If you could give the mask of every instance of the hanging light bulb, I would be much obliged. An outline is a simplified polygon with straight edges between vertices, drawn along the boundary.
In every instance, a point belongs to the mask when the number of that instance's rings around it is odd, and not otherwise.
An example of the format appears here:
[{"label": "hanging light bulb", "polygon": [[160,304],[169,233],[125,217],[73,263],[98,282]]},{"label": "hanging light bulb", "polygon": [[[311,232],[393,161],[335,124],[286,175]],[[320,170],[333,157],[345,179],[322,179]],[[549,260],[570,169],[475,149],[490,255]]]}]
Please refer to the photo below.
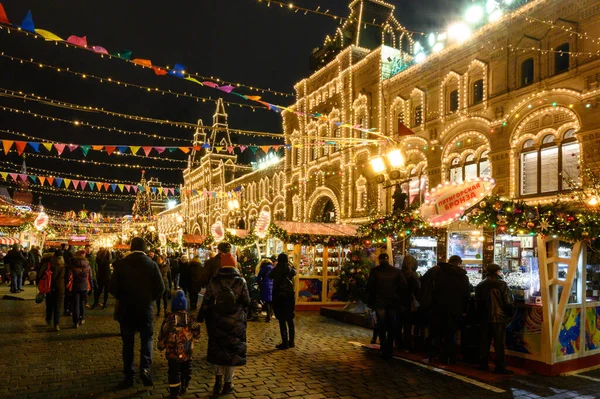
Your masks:
[{"label": "hanging light bulb", "polygon": [[589,199],[588,204],[591,206],[596,206],[598,204],[598,200],[596,196],[593,196]]}]

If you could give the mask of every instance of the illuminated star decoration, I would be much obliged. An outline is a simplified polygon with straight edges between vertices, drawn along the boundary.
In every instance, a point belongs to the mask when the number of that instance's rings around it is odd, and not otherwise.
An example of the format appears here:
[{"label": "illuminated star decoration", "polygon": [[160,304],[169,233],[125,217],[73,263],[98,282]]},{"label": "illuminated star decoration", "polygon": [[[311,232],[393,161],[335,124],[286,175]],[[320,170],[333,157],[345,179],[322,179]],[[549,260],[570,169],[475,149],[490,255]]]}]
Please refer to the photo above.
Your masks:
[{"label": "illuminated star decoration", "polygon": [[548,230],[550,226],[550,225],[546,219],[541,219],[539,223],[539,226],[542,231]]}]

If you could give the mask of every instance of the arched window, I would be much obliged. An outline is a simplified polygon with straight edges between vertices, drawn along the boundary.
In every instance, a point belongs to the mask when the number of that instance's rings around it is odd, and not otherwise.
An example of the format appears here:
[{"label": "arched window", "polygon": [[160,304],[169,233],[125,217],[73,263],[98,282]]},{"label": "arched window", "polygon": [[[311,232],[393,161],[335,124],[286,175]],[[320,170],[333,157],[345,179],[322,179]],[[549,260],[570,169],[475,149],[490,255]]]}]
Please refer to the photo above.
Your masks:
[{"label": "arched window", "polygon": [[554,70],[555,74],[559,74],[568,70],[570,66],[570,47],[569,43],[564,43],[554,48],[555,53],[554,54]]},{"label": "arched window", "polygon": [[[359,123],[361,127],[361,128],[366,129],[368,128],[367,123],[366,117],[364,116],[360,118]],[[364,131],[361,130],[360,133],[360,138],[367,139],[368,137],[368,133]]]},{"label": "arched window", "polygon": [[405,120],[404,113],[403,111],[399,111],[397,115],[397,123],[399,128],[401,124],[403,125],[405,124]]},{"label": "arched window", "polygon": [[427,181],[428,179],[426,173],[424,173],[423,169],[419,170],[416,168],[412,168],[410,175],[410,179],[408,183],[408,189],[407,191],[409,203],[410,205],[415,204],[420,204],[423,202],[426,189]]},{"label": "arched window", "polygon": [[452,91],[451,91],[449,95],[449,112],[456,112],[459,108],[459,91],[460,90],[456,89]]},{"label": "arched window", "polygon": [[364,176],[361,176],[356,182],[356,206],[358,211],[362,211],[366,208],[367,202],[367,195],[366,180]]},{"label": "arched window", "polygon": [[419,105],[415,107],[414,112],[414,122],[413,127],[417,127],[421,125],[423,121],[423,109],[422,105]]},{"label": "arched window", "polygon": [[451,161],[449,181],[453,182],[461,183],[461,182],[479,177],[491,177],[491,168],[488,156],[488,151],[484,151],[478,159],[473,153],[467,155],[462,163],[458,157],[455,158]]},{"label": "arched window", "polygon": [[574,184],[578,184],[580,175],[579,169],[580,147],[574,135],[574,130],[570,130],[564,134],[561,144],[557,144],[554,135],[550,134],[543,137],[540,147],[535,149],[533,140],[528,140],[523,144],[520,163],[521,196],[544,194],[572,189]]},{"label": "arched window", "polygon": [[473,93],[473,104],[477,104],[482,102],[483,100],[484,94],[483,79],[479,79],[474,82],[472,87]]},{"label": "arched window", "polygon": [[522,62],[521,67],[521,85],[522,87],[527,86],[533,83],[534,79],[534,62],[533,58],[529,58]]}]

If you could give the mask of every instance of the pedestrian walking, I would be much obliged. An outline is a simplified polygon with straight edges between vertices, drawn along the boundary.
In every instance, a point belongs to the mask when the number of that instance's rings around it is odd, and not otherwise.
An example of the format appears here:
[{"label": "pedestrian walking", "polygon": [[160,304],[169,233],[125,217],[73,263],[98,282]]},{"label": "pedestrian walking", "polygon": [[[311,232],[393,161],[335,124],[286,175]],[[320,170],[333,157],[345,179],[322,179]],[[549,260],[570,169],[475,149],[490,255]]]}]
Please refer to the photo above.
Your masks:
[{"label": "pedestrian walking", "polygon": [[488,371],[489,352],[492,340],[494,341],[495,359],[495,373],[502,374],[512,374],[514,373],[506,368],[505,348],[506,328],[513,315],[513,306],[514,298],[507,284],[502,280],[501,267],[496,264],[489,264],[486,269],[486,278],[478,284],[475,290],[476,301],[481,330],[480,345],[480,369]]},{"label": "pedestrian walking", "polygon": [[63,303],[63,298],[65,291],[65,276],[66,270],[62,251],[58,250],[54,254],[50,253],[44,255],[44,257],[41,261],[42,265],[38,274],[40,279],[45,275],[45,271],[49,268],[52,273],[50,292],[47,293],[45,297],[46,311],[46,323],[56,331],[60,331],[60,327],[61,307]]},{"label": "pedestrian walking", "polygon": [[91,308],[94,308],[98,305],[101,295],[104,294],[103,302],[100,309],[105,309],[107,304],[109,291],[108,287],[110,279],[111,272],[110,265],[112,261],[111,252],[105,248],[101,248],[98,252],[96,257],[97,267],[97,289],[94,294],[94,302]]},{"label": "pedestrian walking", "polygon": [[[97,258],[96,254],[92,250],[91,245],[85,245],[85,256],[90,266],[91,272],[91,276],[92,288],[89,293],[94,295],[94,300],[98,291],[97,274],[98,274],[97,265]],[[87,308],[91,308],[88,304]]]},{"label": "pedestrian walking", "polygon": [[179,267],[180,255],[177,251],[171,258],[170,256],[170,263],[172,280],[174,289],[180,289],[180,271]]},{"label": "pedestrian walking", "polygon": [[263,307],[266,312],[266,322],[270,322],[272,317],[273,311],[272,301],[273,301],[272,295],[273,287],[273,279],[269,275],[273,269],[273,265],[270,259],[263,259],[260,264],[260,270],[257,277],[257,283],[260,288],[260,298],[263,304]]},{"label": "pedestrian walking", "polygon": [[221,256],[224,254],[230,254],[232,247],[230,243],[223,241],[218,244],[217,248],[218,252],[216,256],[211,257],[205,262],[204,267],[203,286],[207,286],[210,281],[216,274],[218,270],[221,266]]},{"label": "pedestrian walking", "polygon": [[171,298],[171,273],[169,265],[165,261],[165,257],[162,255],[157,255],[157,262],[162,279],[165,286],[165,289],[156,301],[157,309],[156,317],[160,315],[161,303],[161,299],[162,299],[164,311],[164,316],[166,317],[168,312],[167,309],[167,303]]},{"label": "pedestrian walking", "polygon": [[133,386],[135,371],[133,364],[134,358],[134,347],[135,333],[139,331],[141,340],[140,359],[140,376],[145,386],[153,386],[150,370],[152,361],[153,329],[154,314],[152,305],[165,289],[164,283],[157,264],[146,255],[146,245],[144,239],[135,236],[130,243],[131,254],[116,262],[110,283],[110,292],[120,302],[115,315],[117,320],[120,324],[121,336],[123,343],[123,370],[125,378],[118,388],[124,389]]},{"label": "pedestrian walking", "polygon": [[295,347],[295,327],[294,323],[295,313],[295,298],[294,277],[297,271],[289,263],[287,254],[281,252],[277,259],[277,264],[268,275],[273,281],[272,300],[274,313],[279,322],[280,332],[282,342],[276,346],[277,349],[284,350]]},{"label": "pedestrian walking", "polygon": [[233,391],[233,380],[235,368],[246,364],[246,332],[247,310],[250,300],[246,282],[237,269],[233,257],[230,253],[223,253],[219,260],[222,264],[208,285],[198,316],[198,322],[206,322],[208,337],[207,361],[215,366],[215,383],[211,398],[216,398],[220,395],[225,395]]},{"label": "pedestrian walking", "polygon": [[178,290],[173,298],[171,305],[171,311],[164,320],[159,334],[157,347],[160,351],[165,350],[166,357],[168,362],[168,380],[169,384],[170,398],[176,398],[186,393],[192,376],[192,362],[193,348],[194,340],[200,339],[200,324],[192,320],[187,311],[187,300],[183,291]]},{"label": "pedestrian walking", "polygon": [[85,323],[85,312],[88,293],[92,291],[92,274],[90,266],[85,256],[85,251],[80,251],[75,254],[71,261],[71,265],[69,270],[70,278],[72,278],[72,307],[71,309],[74,328],[77,328],[81,326]]},{"label": "pedestrian walking", "polygon": [[447,262],[439,262],[437,266],[432,267],[423,277],[425,286],[433,287],[427,290],[431,293],[430,336],[429,359],[431,363],[439,353],[443,341],[444,352],[441,360],[445,363],[453,365],[456,361],[456,333],[467,310],[470,294],[470,286],[466,271],[461,267],[462,259],[456,255],[452,255]]},{"label": "pedestrian walking", "polygon": [[179,271],[180,275],[179,282],[180,288],[187,294],[189,291],[189,259],[188,255],[182,255],[179,262]]},{"label": "pedestrian walking", "polygon": [[204,274],[205,274],[203,266],[198,257],[196,257],[190,261],[188,265],[188,285],[190,301],[190,310],[197,310],[197,306],[200,292],[203,286],[205,286],[208,282],[204,280]]},{"label": "pedestrian walking", "polygon": [[20,249],[21,249],[20,244],[14,244],[12,248],[6,255],[4,258],[4,263],[9,265],[9,267],[11,278],[11,286],[10,293],[16,293],[23,292],[22,286],[23,280],[23,274],[26,262],[26,259]]},{"label": "pedestrian walking", "polygon": [[376,312],[377,323],[381,354],[386,359],[392,358],[394,338],[396,336],[398,328],[398,311],[402,308],[403,300],[407,292],[407,284],[405,279],[400,270],[390,265],[388,253],[381,253],[378,258],[379,262],[379,266],[373,267],[370,272],[367,285],[368,299],[368,306]]},{"label": "pedestrian walking", "polygon": [[414,347],[412,332],[413,327],[417,321],[417,314],[419,306],[418,298],[420,291],[420,285],[419,276],[416,271],[418,266],[418,263],[415,257],[411,255],[405,255],[402,264],[401,271],[407,283],[408,293],[405,297],[405,301],[402,307],[402,313],[400,319],[400,323],[396,345],[398,349],[413,351]]}]

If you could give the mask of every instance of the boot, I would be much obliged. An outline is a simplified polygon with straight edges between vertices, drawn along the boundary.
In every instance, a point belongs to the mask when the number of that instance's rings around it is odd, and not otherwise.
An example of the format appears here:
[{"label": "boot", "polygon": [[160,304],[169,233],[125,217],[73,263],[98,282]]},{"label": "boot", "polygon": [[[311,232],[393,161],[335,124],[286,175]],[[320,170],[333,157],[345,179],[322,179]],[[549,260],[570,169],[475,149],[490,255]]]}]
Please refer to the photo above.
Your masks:
[{"label": "boot", "polygon": [[288,342],[289,348],[294,348],[295,346],[295,333],[294,329],[290,329],[289,334],[289,344]]},{"label": "boot", "polygon": [[223,384],[223,376],[218,374],[215,378],[215,384],[213,388],[213,393],[210,397],[211,399],[215,399],[219,397]]},{"label": "boot", "polygon": [[221,393],[221,395],[225,395],[230,393],[232,392],[234,387],[232,383],[233,382],[225,382],[223,389]]}]

